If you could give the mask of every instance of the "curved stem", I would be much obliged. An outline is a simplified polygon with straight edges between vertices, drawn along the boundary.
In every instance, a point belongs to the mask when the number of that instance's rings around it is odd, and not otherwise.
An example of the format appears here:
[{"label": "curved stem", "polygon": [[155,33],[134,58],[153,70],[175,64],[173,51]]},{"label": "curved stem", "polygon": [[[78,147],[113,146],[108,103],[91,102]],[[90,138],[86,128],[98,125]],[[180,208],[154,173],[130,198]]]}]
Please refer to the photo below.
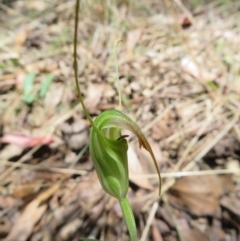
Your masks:
[{"label": "curved stem", "polygon": [[125,221],[127,225],[130,236],[130,240],[133,241],[137,241],[137,234],[135,221],[134,216],[132,210],[132,209],[127,198],[124,198],[120,200],[119,201],[124,217]]},{"label": "curved stem", "polygon": [[116,62],[115,66],[116,65],[115,67],[117,76],[117,86],[118,90],[119,102],[119,109],[121,112],[122,108],[122,102],[121,89],[119,77],[118,61],[117,54],[117,49],[120,42],[122,42],[122,40],[119,40],[116,45],[115,50],[115,56]]},{"label": "curved stem", "polygon": [[73,61],[73,65],[75,81],[76,86],[79,99],[81,104],[83,108],[83,110],[87,118],[91,125],[97,133],[101,136],[103,136],[102,132],[96,127],[91,117],[88,112],[83,100],[81,91],[80,86],[78,82],[78,72],[77,53],[77,39],[78,33],[77,35],[78,25],[78,17],[80,1],[78,0],[76,0],[75,12],[74,37],[74,45],[73,56],[74,60]]}]

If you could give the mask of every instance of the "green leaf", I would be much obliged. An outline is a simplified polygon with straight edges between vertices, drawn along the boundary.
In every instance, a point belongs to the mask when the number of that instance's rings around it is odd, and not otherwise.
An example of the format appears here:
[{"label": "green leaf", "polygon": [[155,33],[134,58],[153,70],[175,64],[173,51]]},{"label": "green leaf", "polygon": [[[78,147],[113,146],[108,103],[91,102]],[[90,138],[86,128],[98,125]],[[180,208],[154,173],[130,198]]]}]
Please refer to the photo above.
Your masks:
[{"label": "green leaf", "polygon": [[31,104],[34,100],[36,96],[34,92],[33,94],[33,89],[35,77],[35,73],[28,73],[24,80],[23,93],[22,100],[29,104]]},{"label": "green leaf", "polygon": [[29,93],[28,95],[24,95],[22,99],[24,99],[22,100],[29,104],[33,103],[33,102],[35,99],[36,95],[33,93]]},{"label": "green leaf", "polygon": [[48,74],[50,75],[47,75],[44,81],[42,82],[39,95],[41,97],[39,98],[44,98],[47,92],[48,91],[51,84],[53,80],[54,76],[52,74]]}]

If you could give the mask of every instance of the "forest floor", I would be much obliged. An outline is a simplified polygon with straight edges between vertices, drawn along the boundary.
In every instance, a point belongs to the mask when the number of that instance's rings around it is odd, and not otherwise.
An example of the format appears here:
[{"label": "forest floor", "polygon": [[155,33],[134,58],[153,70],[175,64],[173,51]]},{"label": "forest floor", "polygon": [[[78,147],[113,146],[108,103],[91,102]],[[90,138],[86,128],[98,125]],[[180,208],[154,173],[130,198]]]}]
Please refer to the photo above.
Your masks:
[{"label": "forest floor", "polygon": [[[118,108],[117,65],[119,70],[120,88],[122,95],[123,112],[137,122],[150,142],[162,174],[162,196],[158,198],[158,180],[151,158],[144,150],[139,150],[136,138],[129,136],[129,165],[130,179],[129,198],[136,218],[139,240],[166,241],[240,241],[240,46],[240,1],[217,1],[193,6],[178,0],[120,1],[93,1],[83,1],[80,14],[78,50],[79,78],[85,102],[93,118],[106,109]],[[63,241],[68,240],[79,241],[81,237],[96,238],[108,241],[129,241],[127,230],[117,200],[104,193],[101,188],[89,156],[88,147],[89,124],[79,103],[74,82],[72,65],[73,61],[74,0],[33,1],[0,2],[0,186],[0,239],[7,241]]]}]

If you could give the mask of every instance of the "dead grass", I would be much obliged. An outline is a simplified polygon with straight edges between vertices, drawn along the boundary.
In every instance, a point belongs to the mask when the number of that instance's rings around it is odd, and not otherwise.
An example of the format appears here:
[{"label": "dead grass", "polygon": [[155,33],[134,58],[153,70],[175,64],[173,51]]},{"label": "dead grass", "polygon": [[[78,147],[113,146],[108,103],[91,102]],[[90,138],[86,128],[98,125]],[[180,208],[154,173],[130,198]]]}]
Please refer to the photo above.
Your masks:
[{"label": "dead grass", "polygon": [[[124,111],[137,121],[150,140],[164,177],[163,200],[157,197],[157,181],[148,155],[136,148],[136,140],[130,135],[129,165],[131,184],[130,197],[138,225],[139,239],[144,240],[239,240],[239,191],[240,127],[239,123],[240,105],[239,11],[240,3],[236,1],[229,1],[224,4],[216,2],[191,7],[185,2],[168,0],[161,2],[153,0],[149,1],[99,1],[82,1],[82,11],[80,15],[78,55],[79,61],[79,79],[89,111],[94,116],[106,109],[118,107],[114,49],[118,41],[122,40],[118,47],[118,64]],[[0,122],[0,184],[0,237],[6,241],[15,240],[77,240],[81,237],[98,238],[105,240],[128,240],[125,225],[116,202],[101,191],[87,151],[89,125],[78,102],[73,77],[72,62],[74,1],[17,1],[8,6],[0,2],[0,19],[2,27],[0,31],[0,108],[2,115]],[[184,182],[190,186],[186,192]],[[199,177],[204,182],[198,183]]]}]

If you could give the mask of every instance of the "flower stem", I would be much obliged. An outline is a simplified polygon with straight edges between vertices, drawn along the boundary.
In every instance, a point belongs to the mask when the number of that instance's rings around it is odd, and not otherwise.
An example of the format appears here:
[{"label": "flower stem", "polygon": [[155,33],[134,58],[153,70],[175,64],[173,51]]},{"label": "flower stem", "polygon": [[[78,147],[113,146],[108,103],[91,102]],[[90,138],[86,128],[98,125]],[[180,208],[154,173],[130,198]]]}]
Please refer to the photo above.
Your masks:
[{"label": "flower stem", "polygon": [[83,100],[81,89],[78,80],[78,68],[77,55],[77,51],[78,33],[78,19],[80,3],[80,0],[76,0],[75,11],[74,31],[74,36],[73,55],[73,65],[75,82],[79,99],[82,106],[84,112],[92,127],[98,134],[98,135],[103,136],[102,132],[97,128],[88,111]]},{"label": "flower stem", "polygon": [[119,201],[124,217],[125,221],[127,225],[130,236],[130,240],[133,241],[137,241],[137,234],[135,221],[131,206],[130,205],[128,200],[126,197],[120,200]]}]

